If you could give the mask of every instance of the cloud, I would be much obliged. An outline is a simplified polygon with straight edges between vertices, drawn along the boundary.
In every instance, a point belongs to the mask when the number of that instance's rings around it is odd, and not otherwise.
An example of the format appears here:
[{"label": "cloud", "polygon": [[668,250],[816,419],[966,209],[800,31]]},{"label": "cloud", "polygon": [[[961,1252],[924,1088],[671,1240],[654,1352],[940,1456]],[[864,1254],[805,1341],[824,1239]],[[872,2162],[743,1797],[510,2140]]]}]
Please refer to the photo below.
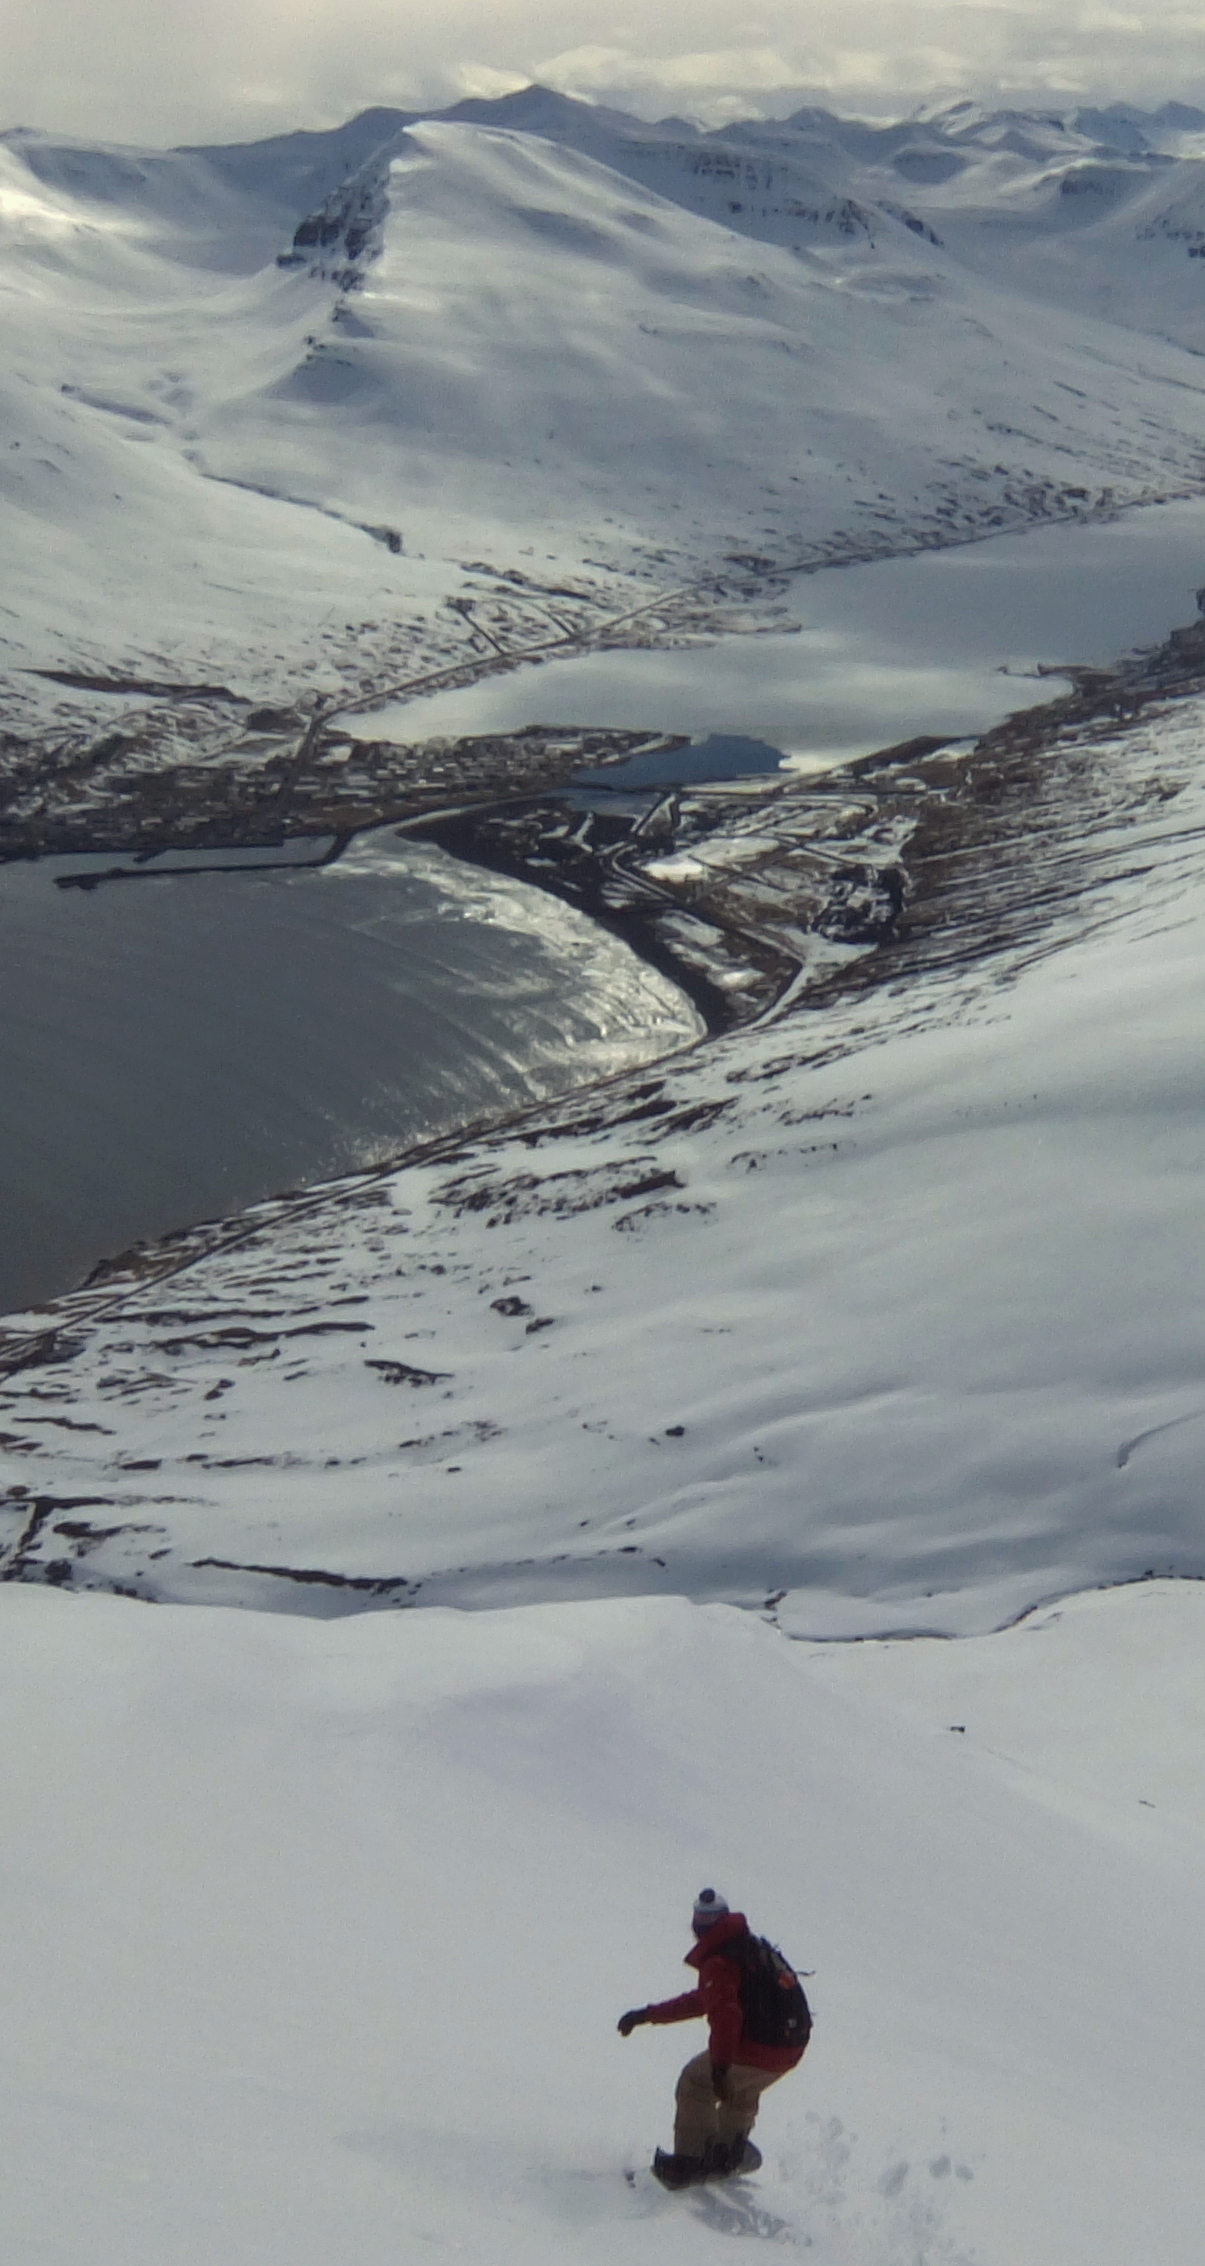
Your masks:
[{"label": "cloud", "polygon": [[643,58],[625,49],[601,47],[580,47],[550,58],[536,67],[541,78],[568,89],[571,85],[580,91],[603,90],[621,81],[670,89],[676,86],[711,88],[726,92],[737,86],[774,91],[798,79],[798,67],[774,47],[727,48]]},{"label": "cloud", "polygon": [[[782,114],[793,101],[825,95],[838,104],[902,111],[931,89],[950,88],[1040,101],[1047,96],[1146,99],[1205,92],[1205,61],[1197,8],[1148,13],[1089,0],[1078,6],[1055,0],[873,0],[854,14],[843,0],[813,0],[801,39],[798,13],[792,9],[792,37],[766,43],[660,53],[650,46],[586,46],[559,51],[537,66],[548,83],[588,97],[630,102],[647,115],[664,101],[706,118],[737,108]],[[782,9],[758,16],[757,30],[778,29]]]},{"label": "cloud", "polygon": [[646,0],[638,11],[619,0],[600,44],[598,0],[322,0],[0,0],[0,49],[4,56],[3,117],[79,134],[147,142],[243,138],[299,124],[326,125],[372,103],[408,106],[500,93],[539,76],[575,94],[630,106],[647,116],[681,109],[715,121],[740,114],[780,115],[801,101],[828,98],[841,107],[903,112],[937,86],[1037,100],[1054,88],[1097,99],[1201,99],[1205,84],[1199,0],[1178,0],[1158,11],[1116,0],[864,0],[856,9],[842,0],[754,0],[735,45],[733,0]]},{"label": "cloud", "polygon": [[454,67],[453,75],[459,90],[464,96],[482,100],[495,100],[509,93],[519,91],[530,82],[530,74],[505,70],[486,64],[462,64]]},{"label": "cloud", "polygon": [[811,83],[807,70],[776,47],[720,48],[674,55],[646,56],[615,47],[585,46],[538,60],[534,74],[541,82],[573,96],[630,105],[645,114],[657,114],[669,107],[688,108],[693,115],[712,122],[757,111],[767,97],[780,110]]}]

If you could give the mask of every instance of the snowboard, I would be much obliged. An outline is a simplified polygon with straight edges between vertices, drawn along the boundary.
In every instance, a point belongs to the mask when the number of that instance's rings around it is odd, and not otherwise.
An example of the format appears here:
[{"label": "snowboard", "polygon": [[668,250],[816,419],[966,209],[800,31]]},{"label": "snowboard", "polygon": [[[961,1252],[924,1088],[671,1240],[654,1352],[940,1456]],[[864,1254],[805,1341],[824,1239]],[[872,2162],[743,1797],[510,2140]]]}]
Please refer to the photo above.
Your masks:
[{"label": "snowboard", "polygon": [[761,2154],[747,2142],[747,2154],[739,2173],[705,2178],[677,2191],[664,2189],[651,2172],[628,2167],[623,2175],[629,2188],[641,2199],[642,2213],[672,2209],[678,2197],[691,2216],[713,2232],[732,2237],[759,2238],[781,2247],[808,2247],[808,2241],[792,2223],[763,2207],[757,2200],[756,2190],[744,2184],[748,2174],[760,2168]]},{"label": "snowboard", "polygon": [[[703,2172],[698,2179],[690,2182],[689,2186],[711,2185],[755,2172],[761,2167],[763,2160],[761,2153],[753,2143],[746,2138],[743,2156],[739,2163],[722,2171],[718,2169]],[[658,2148],[652,2168],[653,2176],[661,2180],[660,2166],[665,2159],[664,2152]],[[669,2192],[681,2192],[686,2191],[663,2181]]]}]

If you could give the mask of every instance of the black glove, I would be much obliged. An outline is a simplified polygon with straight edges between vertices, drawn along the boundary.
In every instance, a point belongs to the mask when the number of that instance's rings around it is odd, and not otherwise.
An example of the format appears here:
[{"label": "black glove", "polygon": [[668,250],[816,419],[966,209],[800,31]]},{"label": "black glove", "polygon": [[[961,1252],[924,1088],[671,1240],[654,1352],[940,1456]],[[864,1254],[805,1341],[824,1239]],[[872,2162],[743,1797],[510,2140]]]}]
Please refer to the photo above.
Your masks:
[{"label": "black glove", "polygon": [[711,2064],[711,2077],[713,2096],[717,2102],[722,2103],[727,2100],[729,2065]]},{"label": "black glove", "polygon": [[648,2018],[647,2009],[642,2009],[627,2011],[621,2018],[618,2024],[619,2033],[626,2038],[636,2027],[645,2023]]}]

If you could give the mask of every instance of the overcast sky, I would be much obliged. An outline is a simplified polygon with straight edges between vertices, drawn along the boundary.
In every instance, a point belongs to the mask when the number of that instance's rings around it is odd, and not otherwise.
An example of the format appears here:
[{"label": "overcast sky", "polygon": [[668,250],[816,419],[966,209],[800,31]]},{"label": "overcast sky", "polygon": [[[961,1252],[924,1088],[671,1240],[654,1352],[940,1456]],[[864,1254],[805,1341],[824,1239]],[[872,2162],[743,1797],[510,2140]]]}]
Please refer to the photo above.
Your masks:
[{"label": "overcast sky", "polygon": [[823,93],[840,109],[902,112],[930,92],[998,91],[1021,102],[1054,90],[1070,99],[1205,100],[1205,0],[1168,0],[1160,7],[1105,0],[863,0],[751,0],[743,7],[730,0],[531,0],[0,0],[0,122],[145,143],[249,138],[300,124],[331,125],[372,102],[407,106],[501,91],[532,79],[654,116],[674,110],[721,122],[729,115],[780,114]]}]

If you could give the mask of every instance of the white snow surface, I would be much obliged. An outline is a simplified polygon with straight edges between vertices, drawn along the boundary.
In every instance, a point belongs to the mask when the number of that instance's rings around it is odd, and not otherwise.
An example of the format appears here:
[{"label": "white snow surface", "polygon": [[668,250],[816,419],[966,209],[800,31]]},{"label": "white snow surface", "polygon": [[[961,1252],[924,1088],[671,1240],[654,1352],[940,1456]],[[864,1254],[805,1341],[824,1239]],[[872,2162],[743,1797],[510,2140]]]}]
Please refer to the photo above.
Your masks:
[{"label": "white snow surface", "polygon": [[[846,1648],[794,1645],[746,1614],[667,1599],[317,1621],[8,1590],[0,1601],[1,1968],[0,2094],[6,2258],[24,2266],[318,2266],[387,2256],[406,2266],[449,2252],[479,2266],[666,2266],[731,2258],[733,2239],[754,2234],[819,2266],[1194,2266],[1199,2255],[1201,1735],[1202,1591],[1154,1585],[1079,1601],[992,1640]],[[697,2026],[615,2035],[620,2011],[682,1988],[690,1902],[712,1880],[806,1967],[816,2023],[802,2067],[766,2096],[758,2132],[766,2168],[724,2195],[665,2197],[643,2168],[670,2133],[673,2076],[703,2036]]]}]

